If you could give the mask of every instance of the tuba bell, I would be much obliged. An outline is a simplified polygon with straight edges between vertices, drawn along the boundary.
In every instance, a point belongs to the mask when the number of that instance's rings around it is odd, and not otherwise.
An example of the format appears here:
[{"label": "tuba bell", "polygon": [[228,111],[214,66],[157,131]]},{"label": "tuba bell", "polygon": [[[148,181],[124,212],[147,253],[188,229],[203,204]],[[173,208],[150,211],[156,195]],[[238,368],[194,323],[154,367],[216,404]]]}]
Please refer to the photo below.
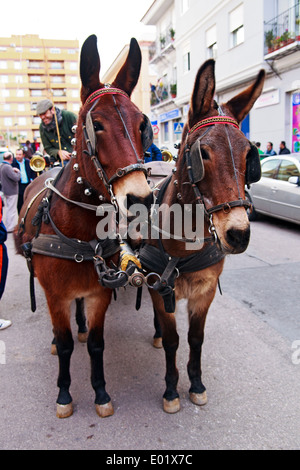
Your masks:
[{"label": "tuba bell", "polygon": [[38,154],[34,154],[30,161],[30,168],[38,174],[44,170],[46,165],[45,159],[40,155]]},{"label": "tuba bell", "polygon": [[171,152],[169,150],[165,149],[163,150],[161,150],[162,156],[163,161],[168,162],[172,162],[173,160],[173,156]]}]

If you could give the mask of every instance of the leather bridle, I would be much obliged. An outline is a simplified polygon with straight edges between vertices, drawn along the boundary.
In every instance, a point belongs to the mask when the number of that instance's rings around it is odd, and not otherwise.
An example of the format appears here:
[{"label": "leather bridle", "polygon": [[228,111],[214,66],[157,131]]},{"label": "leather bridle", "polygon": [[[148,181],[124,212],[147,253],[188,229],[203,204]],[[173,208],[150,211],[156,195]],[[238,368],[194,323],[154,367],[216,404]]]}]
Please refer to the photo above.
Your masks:
[{"label": "leather bridle", "polygon": [[[219,116],[214,116],[200,121],[189,130],[186,139],[186,143],[184,151],[184,156],[187,166],[189,180],[194,192],[197,204],[201,204],[203,207],[205,216],[209,219],[209,232],[215,237],[215,241],[217,241],[217,234],[213,223],[212,214],[221,210],[226,213],[230,212],[232,208],[239,207],[243,207],[246,209],[252,208],[248,200],[244,199],[240,196],[240,192],[237,177],[237,172],[234,160],[232,147],[227,126],[230,125],[238,129],[239,129],[238,123],[230,117],[223,114],[221,108],[219,108]],[[237,200],[224,202],[213,207],[207,208],[203,197],[196,182],[195,183],[193,168],[190,155],[191,150],[191,146],[188,141],[190,136],[196,131],[203,128],[209,128],[196,140],[200,141],[208,134],[213,127],[213,126],[220,124],[225,125],[226,134],[230,150],[231,159],[233,165],[235,178],[238,190],[239,197]]]},{"label": "leather bridle", "polygon": [[[134,171],[143,171],[146,177],[147,175],[147,170],[143,163],[142,159],[140,159],[133,143],[124,119],[115,99],[115,95],[121,95],[129,99],[129,96],[124,91],[117,88],[113,88],[109,85],[105,85],[105,87],[95,91],[86,100],[85,105],[92,103],[95,103],[93,105],[89,110],[86,116],[86,121],[83,125],[83,132],[87,148],[88,149],[83,151],[90,157],[93,162],[100,179],[104,184],[111,197],[111,202],[117,209],[117,203],[116,198],[113,193],[112,184],[118,179]],[[102,165],[99,160],[96,142],[96,138],[93,121],[91,115],[92,111],[99,101],[104,95],[111,95],[113,99],[114,105],[122,123],[129,141],[137,160],[137,162],[122,168],[117,169],[114,175],[109,178],[108,177]]]}]

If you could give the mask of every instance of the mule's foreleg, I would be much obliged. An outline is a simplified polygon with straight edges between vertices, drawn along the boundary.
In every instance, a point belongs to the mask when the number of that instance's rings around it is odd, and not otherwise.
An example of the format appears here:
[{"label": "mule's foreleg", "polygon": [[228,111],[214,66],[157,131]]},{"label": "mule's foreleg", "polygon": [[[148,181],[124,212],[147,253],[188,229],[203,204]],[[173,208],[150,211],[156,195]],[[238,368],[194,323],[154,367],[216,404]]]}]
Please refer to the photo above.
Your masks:
[{"label": "mule's foreleg", "polygon": [[166,388],[163,398],[163,408],[166,413],[174,413],[180,410],[180,404],[179,395],[177,391],[177,386],[179,375],[176,363],[176,355],[179,343],[179,337],[177,333],[176,326],[175,313],[165,313],[164,305],[161,297],[158,293],[151,290],[150,293],[152,298],[155,315],[155,320],[160,327],[162,336],[162,344],[165,352],[166,366],[166,372],[165,376]]},{"label": "mule's foreleg", "polygon": [[155,309],[153,309],[154,313],[154,323],[155,333],[153,337],[153,346],[156,348],[162,348],[162,334],[161,329]]},{"label": "mule's foreleg", "polygon": [[86,319],[84,309],[84,298],[79,298],[75,300],[76,304],[76,310],[75,314],[76,318],[76,322],[78,327],[78,339],[79,341],[84,343],[87,341],[88,331],[86,324]]},{"label": "mule's foreleg", "polygon": [[87,343],[91,361],[91,380],[92,386],[95,392],[95,399],[96,411],[100,417],[106,417],[112,415],[114,412],[110,397],[106,391],[105,387],[106,383],[104,377],[103,355],[104,351],[104,340],[103,336],[104,328],[104,320],[106,311],[110,303],[112,294],[110,290],[104,290],[103,295],[102,293],[95,298],[91,299],[87,299],[87,307],[89,322],[89,333]]},{"label": "mule's foreleg", "polygon": [[59,374],[57,384],[59,388],[59,392],[57,400],[57,417],[61,418],[65,418],[70,416],[73,412],[72,403],[72,398],[69,391],[70,386],[71,382],[70,369],[70,361],[74,346],[74,342],[72,336],[71,330],[69,329],[64,332],[63,334],[59,333],[55,335],[56,339],[56,344],[57,352],[59,360]]},{"label": "mule's foreleg", "polygon": [[59,301],[58,297],[48,295],[46,294],[52,321],[57,353],[59,361],[59,373],[57,383],[59,390],[57,401],[57,417],[61,418],[65,418],[69,416],[73,413],[72,400],[69,390],[71,382],[70,369],[70,363],[71,357],[74,347],[74,342],[72,336],[70,322],[70,302],[66,301],[65,302]]},{"label": "mule's foreleg", "polygon": [[[87,341],[88,331],[86,324],[86,319],[84,311],[84,298],[77,298],[79,299],[75,299],[76,307],[75,318],[76,316],[76,321],[78,328],[78,338],[79,342],[84,343]],[[57,355],[56,341],[55,336],[54,337],[51,344],[51,354],[53,355]]]},{"label": "mule's foreleg", "polygon": [[206,404],[207,400],[206,389],[202,382],[201,360],[202,344],[203,346],[204,334],[205,316],[190,313],[190,325],[188,335],[188,340],[190,348],[190,355],[187,368],[191,386],[189,391],[191,400],[194,404],[201,405]]}]

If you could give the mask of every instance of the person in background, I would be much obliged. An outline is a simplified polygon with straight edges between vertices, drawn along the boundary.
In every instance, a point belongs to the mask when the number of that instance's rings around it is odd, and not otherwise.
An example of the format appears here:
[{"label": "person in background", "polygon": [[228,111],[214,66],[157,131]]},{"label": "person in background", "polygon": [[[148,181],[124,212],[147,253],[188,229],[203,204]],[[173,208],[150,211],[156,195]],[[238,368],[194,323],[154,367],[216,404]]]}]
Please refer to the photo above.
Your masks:
[{"label": "person in background", "polygon": [[[58,162],[63,164],[69,162],[73,148],[71,141],[74,136],[72,129],[77,120],[76,115],[71,112],[54,107],[53,103],[48,99],[44,99],[37,104],[36,113],[41,119],[41,123],[39,128],[42,142],[45,151],[50,157],[51,164]],[[59,132],[57,132],[57,128],[56,121],[57,121]],[[55,114],[56,112],[56,119],[55,120]]]},{"label": "person in background", "polygon": [[3,156],[3,162],[0,167],[0,179],[2,186],[2,191],[4,194],[6,202],[6,222],[5,220],[6,229],[8,233],[13,232],[16,222],[18,215],[17,205],[18,199],[18,192],[19,188],[18,183],[21,178],[21,173],[19,169],[12,166],[13,160],[13,156],[11,152],[5,152]]},{"label": "person in background", "polygon": [[21,173],[21,178],[18,184],[19,184],[18,201],[17,205],[18,213],[20,213],[20,210],[23,204],[24,198],[24,192],[26,188],[30,183],[36,177],[36,173],[31,169],[29,159],[25,158],[23,148],[16,149],[16,159],[13,161],[12,166],[19,169]]},{"label": "person in background", "polygon": [[279,155],[284,154],[289,154],[291,153],[289,149],[286,147],[286,143],[285,141],[281,141],[279,148],[280,148],[279,151]]},{"label": "person in background", "polygon": [[[1,299],[5,289],[6,280],[7,276],[8,264],[8,258],[7,249],[5,243],[7,237],[7,233],[6,228],[2,220],[2,199],[0,196],[0,299]],[[0,319],[0,331],[10,326],[12,323],[10,320]]]},{"label": "person in background", "polygon": [[152,143],[145,153],[144,162],[145,163],[147,163],[153,161],[162,161],[162,154],[159,148],[153,143]]},{"label": "person in background", "polygon": [[260,155],[263,154],[265,153],[261,150],[260,146],[261,148],[261,143],[260,142],[256,142],[255,144],[258,150],[258,152]]},{"label": "person in background", "polygon": [[267,144],[267,148],[265,152],[265,154],[270,156],[275,155],[276,155],[276,153],[273,148],[273,144],[272,142],[268,142]]},{"label": "person in background", "polygon": [[31,147],[33,154],[34,154],[39,151],[40,151],[40,146],[38,142],[37,143],[37,139],[38,138],[34,137],[34,142],[30,144],[31,146]]},{"label": "person in background", "polygon": [[24,147],[23,148],[24,154],[26,158],[30,160],[34,153],[31,147],[31,144],[29,140],[27,140]]}]

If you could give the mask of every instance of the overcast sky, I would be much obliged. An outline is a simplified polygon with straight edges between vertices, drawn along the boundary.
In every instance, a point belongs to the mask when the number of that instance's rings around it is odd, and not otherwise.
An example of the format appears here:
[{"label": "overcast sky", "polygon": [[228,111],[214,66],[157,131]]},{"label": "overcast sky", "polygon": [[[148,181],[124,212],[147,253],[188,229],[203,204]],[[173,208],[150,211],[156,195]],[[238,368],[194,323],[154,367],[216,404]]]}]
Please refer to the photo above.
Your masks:
[{"label": "overcast sky", "polygon": [[96,34],[98,41],[98,49],[100,54],[101,66],[100,76],[107,70],[122,48],[130,42],[131,37],[138,39],[152,39],[154,27],[148,27],[139,22],[154,0],[71,0],[51,0],[47,3],[36,0],[3,0],[2,5],[0,36],[4,37],[13,35],[36,34],[45,39],[78,39],[80,48],[85,39],[92,34]]}]

